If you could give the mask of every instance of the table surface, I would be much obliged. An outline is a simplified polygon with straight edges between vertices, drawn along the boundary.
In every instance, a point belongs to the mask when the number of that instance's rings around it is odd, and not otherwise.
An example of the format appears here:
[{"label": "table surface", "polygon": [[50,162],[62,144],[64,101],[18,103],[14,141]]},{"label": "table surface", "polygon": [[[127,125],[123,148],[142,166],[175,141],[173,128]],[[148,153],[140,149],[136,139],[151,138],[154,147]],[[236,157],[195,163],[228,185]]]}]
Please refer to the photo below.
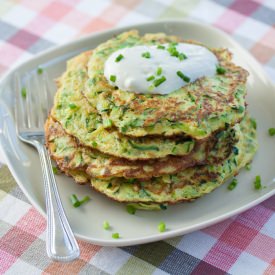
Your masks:
[{"label": "table surface", "polygon": [[[45,220],[30,204],[12,177],[7,167],[3,163],[0,172],[0,274],[78,274],[226,274],[275,274],[275,196],[255,207],[239,215],[207,228],[179,237],[150,244],[120,248],[102,247],[80,241],[81,257],[77,260],[68,264],[53,262],[47,258],[45,250]],[[149,22],[162,19],[176,19],[189,18],[209,23],[228,33],[252,53],[262,65],[273,81],[275,81],[275,1],[271,0],[212,0],[184,0],[153,0],[149,1],[135,0],[91,1],[87,0],[39,1],[26,0],[18,1],[1,1],[0,8],[0,74],[45,49],[93,32],[140,22]],[[5,161],[0,151],[0,163]]]}]

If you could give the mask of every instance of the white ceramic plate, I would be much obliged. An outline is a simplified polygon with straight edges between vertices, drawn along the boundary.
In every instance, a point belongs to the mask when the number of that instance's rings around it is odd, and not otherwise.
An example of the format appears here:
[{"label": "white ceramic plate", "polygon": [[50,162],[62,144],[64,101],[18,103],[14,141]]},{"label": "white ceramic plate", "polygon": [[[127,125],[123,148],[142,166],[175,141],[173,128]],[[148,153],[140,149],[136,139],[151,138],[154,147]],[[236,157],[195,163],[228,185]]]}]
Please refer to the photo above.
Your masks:
[{"label": "white ceramic plate", "polygon": [[[166,211],[152,212],[139,211],[134,215],[129,215],[125,210],[125,206],[110,200],[92,190],[87,186],[79,186],[71,179],[63,175],[56,176],[63,204],[73,230],[78,238],[83,239],[95,244],[110,246],[123,246],[150,242],[164,239],[184,234],[214,224],[243,211],[261,202],[274,194],[275,158],[275,138],[270,137],[267,132],[268,128],[275,127],[275,89],[260,66],[253,57],[227,35],[218,30],[204,24],[186,21],[165,21],[138,25],[116,29],[92,35],[87,37],[50,50],[15,68],[2,79],[0,86],[1,116],[3,118],[0,122],[0,142],[10,169],[17,182],[31,202],[41,213],[45,214],[44,196],[41,171],[37,152],[32,148],[22,143],[16,138],[12,120],[12,100],[14,96],[12,77],[15,72],[22,74],[29,72],[35,73],[38,66],[42,66],[52,80],[52,91],[55,89],[53,80],[63,72],[67,59],[87,49],[91,49],[114,35],[133,28],[138,29],[142,34],[152,32],[162,32],[200,41],[209,46],[229,48],[234,54],[235,62],[247,69],[250,73],[248,84],[248,93],[247,100],[250,113],[257,120],[258,126],[259,150],[253,162],[251,171],[242,171],[238,177],[239,184],[235,190],[227,191],[227,183],[212,193],[192,203],[184,203],[169,207]],[[68,197],[74,193],[81,197],[88,193],[93,200],[79,208],[73,208]],[[262,181],[266,188],[258,191],[253,188],[253,180],[258,173],[262,176]],[[160,221],[165,221],[168,229],[163,233],[158,232],[157,226]],[[102,222],[107,219],[113,227],[111,231],[102,230]],[[121,238],[115,241],[111,236],[111,232],[120,232]]]}]

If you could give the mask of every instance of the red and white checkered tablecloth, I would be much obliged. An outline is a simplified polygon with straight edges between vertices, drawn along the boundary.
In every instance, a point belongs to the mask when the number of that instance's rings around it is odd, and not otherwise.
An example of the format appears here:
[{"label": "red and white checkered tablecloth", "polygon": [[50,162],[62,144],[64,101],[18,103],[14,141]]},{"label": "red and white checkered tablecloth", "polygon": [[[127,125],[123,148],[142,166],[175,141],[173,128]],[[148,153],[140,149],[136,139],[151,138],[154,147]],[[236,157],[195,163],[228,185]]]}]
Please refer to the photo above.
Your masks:
[{"label": "red and white checkered tablecloth", "polygon": [[[150,244],[120,248],[102,247],[79,241],[81,252],[80,259],[68,264],[53,262],[47,258],[45,250],[45,220],[30,204],[12,178],[7,168],[3,165],[0,171],[0,274],[143,274],[275,274],[275,200],[274,196],[257,206],[239,215],[205,229],[177,238]],[[251,52],[264,67],[271,79],[275,82],[275,1],[271,0],[160,0],[102,0],[98,1],[84,0],[41,0],[37,1],[27,0],[0,0],[0,74],[22,61],[51,46],[63,43],[83,35],[117,26],[163,19],[176,19],[189,18],[209,23],[225,31]],[[5,161],[0,152],[0,163]]]}]

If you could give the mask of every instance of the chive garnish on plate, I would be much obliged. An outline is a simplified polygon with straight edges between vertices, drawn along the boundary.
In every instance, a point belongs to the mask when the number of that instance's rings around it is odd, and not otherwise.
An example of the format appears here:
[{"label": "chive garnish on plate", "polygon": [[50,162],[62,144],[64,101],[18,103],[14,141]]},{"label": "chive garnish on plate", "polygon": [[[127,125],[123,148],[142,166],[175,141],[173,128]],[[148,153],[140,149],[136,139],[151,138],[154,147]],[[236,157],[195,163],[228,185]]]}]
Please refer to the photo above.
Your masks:
[{"label": "chive garnish on plate", "polygon": [[274,136],[275,134],[275,128],[269,128],[269,130],[268,131],[270,136]]},{"label": "chive garnish on plate", "polygon": [[72,194],[70,198],[73,206],[76,208],[80,206],[80,202],[75,194]]},{"label": "chive garnish on plate", "polygon": [[26,98],[27,94],[27,91],[25,87],[24,86],[21,90],[21,94],[23,98]]},{"label": "chive garnish on plate", "polygon": [[134,215],[136,212],[136,208],[132,205],[128,204],[126,207],[127,212],[132,215]]},{"label": "chive garnish on plate", "polygon": [[43,69],[40,67],[38,67],[37,72],[38,75],[41,75],[43,73]]},{"label": "chive garnish on plate", "polygon": [[117,239],[121,237],[120,236],[119,233],[115,232],[117,233],[113,233],[112,236],[113,239]]},{"label": "chive garnish on plate", "polygon": [[237,184],[238,183],[236,178],[234,178],[228,186],[227,189],[231,191],[236,188]]},{"label": "chive garnish on plate", "polygon": [[52,166],[52,170],[55,175],[58,174],[58,168],[56,166]]},{"label": "chive garnish on plate", "polygon": [[160,209],[163,210],[167,210],[167,205],[163,204],[160,204]]},{"label": "chive garnish on plate", "polygon": [[166,229],[166,224],[164,222],[160,222],[158,225],[158,228],[159,232],[164,232]]},{"label": "chive garnish on plate", "polygon": [[106,230],[110,229],[110,225],[108,221],[104,221],[103,224],[103,228]]},{"label": "chive garnish on plate", "polygon": [[257,123],[255,119],[253,118],[251,118],[251,122],[254,129],[256,130],[257,128]]},{"label": "chive garnish on plate", "polygon": [[260,175],[257,175],[255,178],[254,183],[254,187],[257,191],[258,190],[262,189],[261,179]]},{"label": "chive garnish on plate", "polygon": [[85,196],[82,200],[79,200],[75,194],[72,194],[70,198],[73,206],[76,208],[80,206],[91,199],[90,198],[89,196]]},{"label": "chive garnish on plate", "polygon": [[246,164],[245,169],[248,171],[252,170],[251,169],[251,163],[247,163],[249,164]]},{"label": "chive garnish on plate", "polygon": [[89,201],[90,199],[90,197],[89,196],[85,196],[80,202],[82,204]]}]

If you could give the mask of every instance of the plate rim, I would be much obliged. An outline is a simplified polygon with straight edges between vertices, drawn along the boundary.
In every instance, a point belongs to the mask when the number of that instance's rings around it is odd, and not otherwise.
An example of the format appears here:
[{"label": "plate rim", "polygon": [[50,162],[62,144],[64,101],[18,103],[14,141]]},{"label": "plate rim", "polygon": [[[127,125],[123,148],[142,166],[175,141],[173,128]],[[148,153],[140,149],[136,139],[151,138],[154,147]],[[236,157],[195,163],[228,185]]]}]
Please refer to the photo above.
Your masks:
[{"label": "plate rim", "polygon": [[[204,28],[216,33],[223,38],[227,39],[231,43],[243,54],[245,59],[248,59],[251,64],[251,61],[256,70],[261,70],[261,72],[264,77],[265,82],[275,90],[275,84],[273,84],[259,62],[242,46],[222,30],[218,29],[207,23],[203,23],[190,19],[186,19],[176,20],[170,19],[168,20],[161,20],[143,23],[135,24],[112,28],[104,31],[97,32],[69,41],[65,44],[57,45],[41,52],[9,69],[8,71],[4,73],[0,80],[0,86],[2,86],[5,80],[16,71],[33,60],[36,59],[42,58],[53,52],[75,45],[79,44],[90,39],[94,39],[98,36],[106,34],[111,34],[115,32],[122,32],[128,29],[137,28],[150,25],[171,24],[189,24]],[[152,236],[127,239],[109,240],[101,240],[98,238],[93,238],[80,234],[75,233],[75,236],[79,239],[98,245],[105,246],[121,247],[131,245],[135,245],[148,243],[162,240],[186,234],[207,227],[241,213],[255,206],[274,195],[275,195],[275,189],[274,189],[256,199],[234,210],[225,213],[205,221],[182,228],[172,230],[161,233],[157,232]],[[12,175],[23,192],[32,205],[39,211],[42,216],[46,217],[46,213],[34,200],[25,188],[18,175],[2,144],[1,123],[0,126],[0,146],[2,150],[6,164],[11,172]],[[8,115],[12,117],[3,100],[0,92],[0,114]]]}]

